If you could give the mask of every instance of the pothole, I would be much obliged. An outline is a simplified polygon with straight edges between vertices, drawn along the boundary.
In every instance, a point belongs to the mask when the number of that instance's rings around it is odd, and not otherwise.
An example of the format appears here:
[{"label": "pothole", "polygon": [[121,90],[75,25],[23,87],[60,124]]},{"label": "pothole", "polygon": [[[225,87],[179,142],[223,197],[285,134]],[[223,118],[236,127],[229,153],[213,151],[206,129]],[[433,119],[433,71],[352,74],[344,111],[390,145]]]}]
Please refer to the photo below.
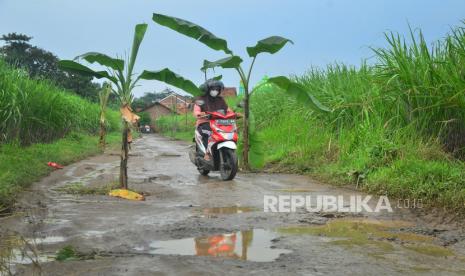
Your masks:
[{"label": "pothole", "polygon": [[164,152],[158,155],[160,157],[179,157],[182,155],[175,153]]},{"label": "pothole", "polygon": [[149,176],[151,177],[144,178],[144,183],[151,183],[155,181],[158,177],[156,176]]},{"label": "pothole", "polygon": [[[54,256],[49,254],[42,253],[38,251],[36,245],[40,243],[36,238],[31,243],[30,239],[26,239],[17,233],[0,233],[0,275],[6,274],[4,275],[15,275],[15,265],[22,264],[33,264],[33,268],[40,268],[41,263],[49,262],[54,260]],[[40,242],[51,242],[51,240],[43,240]]]},{"label": "pothole", "polygon": [[11,265],[24,264],[34,264],[38,265],[43,263],[55,261],[55,256],[54,254],[50,254],[38,253],[31,250],[23,250],[15,249],[11,252],[12,256],[9,261]]},{"label": "pothole", "polygon": [[156,179],[162,181],[170,180],[173,178],[167,175],[161,174],[157,174],[159,175],[151,176],[152,179]]},{"label": "pothole", "polygon": [[181,239],[164,241],[155,241],[150,244],[151,249],[150,254],[173,255],[196,256],[208,256],[217,258],[234,259],[255,262],[271,262],[275,260],[282,254],[290,254],[292,251],[284,249],[277,249],[272,244],[272,240],[279,236],[276,232],[260,229],[252,229],[254,230],[241,231],[223,234],[199,237]]},{"label": "pothole", "polygon": [[412,224],[405,221],[385,220],[363,219],[334,219],[323,225],[287,227],[278,229],[279,233],[291,235],[309,235],[323,237],[331,244],[351,248],[362,248],[366,250],[366,253],[375,252],[382,255],[390,253],[394,251],[402,251],[406,249],[412,251],[425,255],[442,257],[456,255],[451,249],[438,245],[435,237],[410,232],[398,231],[403,228],[412,226]]},{"label": "pothole", "polygon": [[231,214],[238,214],[248,212],[252,212],[257,210],[256,208],[252,207],[233,206],[229,206],[227,207],[220,207],[200,208],[196,208],[196,211],[201,212],[204,216],[208,217],[212,215]]},{"label": "pothole", "polygon": [[60,236],[49,236],[42,238],[38,238],[27,240],[38,245],[41,244],[54,244],[58,243],[63,242],[66,240],[64,237]]},{"label": "pothole", "polygon": [[313,192],[315,191],[307,188],[285,188],[283,189],[275,189],[274,191],[282,192],[293,193],[304,193]]}]

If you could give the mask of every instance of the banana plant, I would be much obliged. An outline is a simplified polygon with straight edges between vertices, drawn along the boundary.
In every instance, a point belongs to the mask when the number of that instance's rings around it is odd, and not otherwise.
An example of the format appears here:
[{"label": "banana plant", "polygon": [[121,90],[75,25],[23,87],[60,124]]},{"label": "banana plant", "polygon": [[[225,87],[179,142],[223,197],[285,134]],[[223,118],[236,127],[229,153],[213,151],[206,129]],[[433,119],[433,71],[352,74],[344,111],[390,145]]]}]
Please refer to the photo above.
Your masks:
[{"label": "banana plant", "polygon": [[[243,135],[242,133],[243,144],[242,165],[246,170],[250,169],[249,161],[250,143],[250,134],[254,133],[253,125],[250,121],[251,115],[249,106],[250,96],[252,92],[250,81],[253,68],[258,55],[262,53],[274,54],[281,50],[288,43],[294,44],[291,40],[280,36],[272,36],[258,41],[255,46],[247,47],[247,53],[252,60],[247,72],[242,67],[243,59],[235,54],[228,47],[226,40],[218,37],[202,27],[194,23],[178,18],[156,13],[154,13],[152,18],[154,22],[171,29],[179,33],[197,40],[213,50],[222,51],[228,56],[221,59],[214,61],[205,60],[201,69],[203,72],[216,67],[220,67],[226,69],[234,69],[238,74],[244,85],[244,94],[243,107],[244,111],[243,122]],[[303,100],[313,108],[320,111],[330,111],[300,86],[292,82],[287,78],[283,76],[273,78],[269,78],[268,82],[275,84],[281,89]]]},{"label": "banana plant", "polygon": [[[121,188],[128,189],[128,176],[127,172],[128,154],[128,146],[129,124],[132,123],[133,117],[132,111],[130,108],[133,98],[133,90],[140,79],[161,81],[179,88],[194,95],[200,95],[201,91],[196,85],[173,72],[167,68],[156,71],[144,71],[136,77],[133,71],[139,50],[148,26],[147,24],[139,24],[135,26],[135,30],[130,57],[126,60],[115,58],[96,52],[91,52],[78,56],[73,60],[63,60],[59,62],[59,67],[66,71],[92,77],[99,79],[106,79],[110,81],[112,85],[112,92],[116,95],[119,100],[121,108],[123,129],[122,134],[121,156],[119,181]],[[90,64],[97,63],[106,69],[102,71],[97,71],[79,63],[75,60],[84,60]]]}]

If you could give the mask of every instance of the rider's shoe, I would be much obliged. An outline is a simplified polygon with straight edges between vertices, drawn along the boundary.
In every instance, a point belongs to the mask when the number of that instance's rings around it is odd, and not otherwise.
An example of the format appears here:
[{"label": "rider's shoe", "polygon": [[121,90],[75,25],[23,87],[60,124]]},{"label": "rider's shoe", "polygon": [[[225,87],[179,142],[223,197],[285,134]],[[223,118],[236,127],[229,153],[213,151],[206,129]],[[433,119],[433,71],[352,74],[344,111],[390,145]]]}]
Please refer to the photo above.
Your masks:
[{"label": "rider's shoe", "polygon": [[206,155],[205,153],[203,160],[202,160],[204,164],[205,164],[209,167],[213,167],[214,163],[213,165],[213,160],[210,154],[208,152]]}]

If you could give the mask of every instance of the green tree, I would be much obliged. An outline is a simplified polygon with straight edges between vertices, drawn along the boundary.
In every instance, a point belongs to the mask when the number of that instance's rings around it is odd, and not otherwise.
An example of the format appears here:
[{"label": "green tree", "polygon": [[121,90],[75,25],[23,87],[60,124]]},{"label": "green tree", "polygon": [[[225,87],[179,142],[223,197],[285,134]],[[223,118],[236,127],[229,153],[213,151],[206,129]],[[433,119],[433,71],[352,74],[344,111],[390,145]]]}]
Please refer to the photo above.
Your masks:
[{"label": "green tree", "polygon": [[50,52],[32,45],[28,42],[33,38],[24,34],[10,33],[2,36],[0,39],[4,41],[5,45],[0,48],[0,56],[9,64],[15,67],[22,68],[26,70],[31,78],[45,78],[66,89],[71,90],[83,97],[94,101],[98,100],[98,92],[101,88],[100,84],[92,82],[92,77],[86,76],[82,76],[78,74],[72,74],[64,72],[58,68],[58,57]]},{"label": "green tree", "polygon": [[57,67],[58,58],[52,53],[31,45],[29,41],[33,38],[22,34],[11,33],[3,36],[0,40],[5,41],[5,45],[0,50],[5,61],[11,65],[18,67],[25,68],[31,77],[45,77],[51,80],[56,80],[60,79],[60,71]]},{"label": "green tree", "polygon": [[141,126],[150,125],[151,125],[152,121],[151,123],[151,118],[149,113],[147,112],[141,112],[137,114],[140,116],[140,121],[139,121]]},{"label": "green tree", "polygon": [[155,92],[147,92],[142,96],[138,98],[135,98],[132,104],[132,106],[133,110],[137,110],[139,108],[143,109],[144,108],[166,97],[171,93],[166,91],[165,91],[157,93]]}]

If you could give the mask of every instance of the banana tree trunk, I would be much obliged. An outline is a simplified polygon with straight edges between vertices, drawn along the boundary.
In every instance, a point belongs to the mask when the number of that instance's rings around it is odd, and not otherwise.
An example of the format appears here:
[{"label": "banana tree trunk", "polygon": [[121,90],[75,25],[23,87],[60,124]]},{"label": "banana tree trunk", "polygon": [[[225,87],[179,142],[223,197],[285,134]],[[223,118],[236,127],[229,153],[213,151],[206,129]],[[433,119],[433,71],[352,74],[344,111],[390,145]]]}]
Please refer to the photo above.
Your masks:
[{"label": "banana tree trunk", "polygon": [[125,120],[123,123],[122,143],[121,154],[120,171],[120,175],[119,179],[120,183],[120,187],[123,189],[128,189],[128,177],[127,173],[128,153],[128,142],[129,126],[128,124]]},{"label": "banana tree trunk", "polygon": [[243,160],[242,165],[244,170],[248,170],[250,169],[249,162],[249,97],[247,89],[246,89],[245,93],[244,102],[244,110],[243,131]]},{"label": "banana tree trunk", "polygon": [[105,122],[104,120],[100,120],[100,125],[99,142],[99,146],[102,151],[104,151],[106,146],[106,127]]}]

